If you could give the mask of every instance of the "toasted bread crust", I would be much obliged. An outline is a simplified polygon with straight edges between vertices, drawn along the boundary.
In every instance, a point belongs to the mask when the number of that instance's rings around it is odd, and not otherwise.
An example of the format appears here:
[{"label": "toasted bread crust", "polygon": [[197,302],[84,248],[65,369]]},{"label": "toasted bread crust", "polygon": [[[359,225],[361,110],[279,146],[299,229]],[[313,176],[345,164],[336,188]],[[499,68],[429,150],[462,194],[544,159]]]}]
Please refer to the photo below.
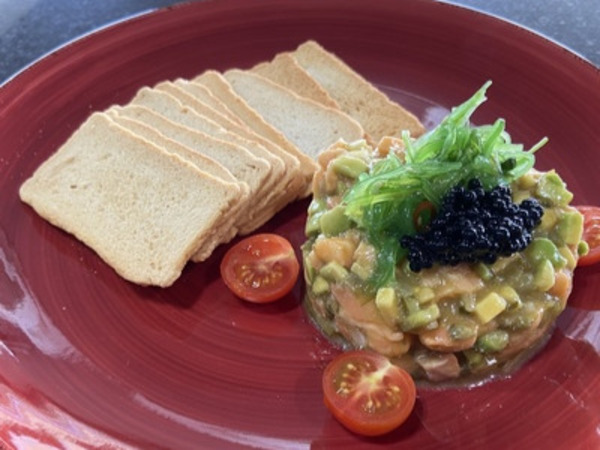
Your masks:
[{"label": "toasted bread crust", "polygon": [[408,130],[414,138],[424,133],[425,129],[418,119],[411,113],[397,103],[393,102],[381,91],[332,53],[327,51],[315,41],[306,41],[290,54],[329,94],[338,104],[341,109],[359,121],[372,141],[377,142],[384,136],[398,136],[404,130]]},{"label": "toasted bread crust", "polygon": [[271,61],[265,61],[254,66],[249,70],[293,91],[300,96],[308,98],[329,107],[339,109],[339,105],[327,92],[294,58],[289,52],[277,54]]}]

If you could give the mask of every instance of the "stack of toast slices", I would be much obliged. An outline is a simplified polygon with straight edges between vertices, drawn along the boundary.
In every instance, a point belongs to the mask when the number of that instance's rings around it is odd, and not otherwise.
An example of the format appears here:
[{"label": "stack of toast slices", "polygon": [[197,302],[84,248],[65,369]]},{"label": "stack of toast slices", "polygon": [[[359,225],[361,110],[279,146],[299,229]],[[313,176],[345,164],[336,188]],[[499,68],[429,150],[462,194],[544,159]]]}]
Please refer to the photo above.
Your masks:
[{"label": "stack of toast slices", "polygon": [[58,150],[45,161],[21,187],[19,197],[47,221],[73,235],[91,248],[122,277],[137,284],[168,287],[176,281],[188,261],[198,262],[206,260],[218,245],[228,242],[236,236],[252,233],[292,201],[309,196],[317,157],[322,151],[340,139],[349,142],[366,139],[372,142],[408,130],[414,138],[423,133],[424,128],[415,116],[390,99],[334,55],[313,41],[307,41],[293,51],[280,54],[247,70],[232,69],[222,73],[210,69],[193,78],[161,82],[152,87],[142,87],[127,105],[115,105],[101,112],[94,112]]}]

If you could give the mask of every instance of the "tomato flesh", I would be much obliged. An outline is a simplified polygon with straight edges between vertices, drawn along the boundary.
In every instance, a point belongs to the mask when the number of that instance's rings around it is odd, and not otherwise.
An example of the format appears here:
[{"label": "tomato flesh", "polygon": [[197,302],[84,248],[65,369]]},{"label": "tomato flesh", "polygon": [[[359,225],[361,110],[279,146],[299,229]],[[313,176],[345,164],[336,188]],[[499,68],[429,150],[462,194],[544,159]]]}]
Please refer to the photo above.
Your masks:
[{"label": "tomato flesh", "polygon": [[221,261],[220,270],[222,278],[229,289],[237,296],[245,300],[256,303],[264,303],[278,300],[290,292],[298,278],[300,267],[293,248],[288,240],[276,234],[265,233],[255,235],[244,239],[229,249]]},{"label": "tomato flesh", "polygon": [[578,260],[578,266],[584,266],[594,264],[600,261],[600,207],[594,206],[578,206],[577,208],[584,218],[584,227],[582,239],[587,242],[589,248],[589,252]]},{"label": "tomato flesh", "polygon": [[422,232],[426,230],[433,219],[435,215],[436,211],[435,206],[429,201],[425,200],[418,204],[413,213],[413,223],[417,232]]},{"label": "tomato flesh", "polygon": [[395,429],[405,422],[414,408],[416,393],[414,381],[408,372],[394,365],[384,356],[366,350],[358,350],[342,354],[329,363],[323,374],[324,402],[335,418],[347,428],[355,433],[367,436],[375,436],[387,433]]}]

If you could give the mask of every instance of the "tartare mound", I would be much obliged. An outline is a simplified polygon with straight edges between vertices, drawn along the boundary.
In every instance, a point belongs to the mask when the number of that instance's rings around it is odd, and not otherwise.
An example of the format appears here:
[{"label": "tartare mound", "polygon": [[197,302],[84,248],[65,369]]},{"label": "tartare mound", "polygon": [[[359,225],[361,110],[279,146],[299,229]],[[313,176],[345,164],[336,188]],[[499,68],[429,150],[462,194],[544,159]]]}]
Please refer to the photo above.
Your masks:
[{"label": "tartare mound", "polygon": [[[313,181],[313,199],[309,207],[306,229],[307,240],[303,247],[304,273],[307,285],[306,307],[311,317],[325,335],[346,348],[368,348],[384,355],[407,370],[417,379],[433,382],[482,379],[492,375],[509,373],[542,346],[558,315],[564,310],[571,288],[583,226],[581,215],[569,203],[573,197],[555,171],[541,172],[531,168],[504,186],[502,191],[509,194],[518,214],[520,204],[530,212],[529,236],[526,244],[492,258],[439,262],[411,267],[408,249],[396,252],[392,276],[378,277],[382,256],[386,253],[371,231],[346,212],[348,195],[353,186],[377,169],[377,163],[391,157],[401,162],[405,161],[406,139],[383,138],[375,148],[362,141],[348,143],[340,141],[321,154],[318,160],[319,166]],[[415,223],[415,229],[424,228],[424,233],[435,218],[437,208],[434,204],[425,215],[412,218],[425,223]],[[471,183],[478,189],[484,189],[479,183]]]}]

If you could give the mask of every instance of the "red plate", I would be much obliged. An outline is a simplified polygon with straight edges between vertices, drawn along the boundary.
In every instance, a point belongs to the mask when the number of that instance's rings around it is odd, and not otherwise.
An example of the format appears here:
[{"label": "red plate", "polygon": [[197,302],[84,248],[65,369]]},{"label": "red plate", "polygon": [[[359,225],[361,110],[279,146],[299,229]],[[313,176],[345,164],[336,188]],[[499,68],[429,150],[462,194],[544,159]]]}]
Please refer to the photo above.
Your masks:
[{"label": "red plate", "polygon": [[[546,134],[551,141],[539,154],[539,169],[557,168],[581,204],[600,204],[598,185],[600,102],[600,71],[575,55],[533,33],[500,20],[448,4],[416,0],[339,0],[257,1],[227,0],[197,3],[155,12],[99,31],[51,54],[9,82],[0,92],[0,445],[27,447],[30,442],[127,445],[144,448],[374,448],[383,443],[420,449],[455,448],[600,448],[600,302],[600,266],[578,269],[570,304],[545,350],[511,378],[464,390],[420,390],[415,411],[401,430],[375,440],[357,438],[338,425],[324,408],[320,388],[321,370],[336,352],[307,321],[301,306],[303,286],[299,283],[287,298],[272,305],[251,305],[233,298],[218,277],[218,264],[226,248],[219,248],[208,262],[189,266],[171,289],[140,288],[122,280],[93,253],[70,236],[46,223],[18,200],[19,184],[93,112],[117,103],[126,103],[139,87],[178,77],[190,77],[210,68],[247,67],[311,38],[321,42],[431,125],[451,106],[463,101],[488,79],[495,81],[489,92],[490,99],[475,118],[479,123],[503,116],[514,139],[530,145]],[[280,233],[298,247],[302,242],[306,202],[291,205],[261,230]]]}]

